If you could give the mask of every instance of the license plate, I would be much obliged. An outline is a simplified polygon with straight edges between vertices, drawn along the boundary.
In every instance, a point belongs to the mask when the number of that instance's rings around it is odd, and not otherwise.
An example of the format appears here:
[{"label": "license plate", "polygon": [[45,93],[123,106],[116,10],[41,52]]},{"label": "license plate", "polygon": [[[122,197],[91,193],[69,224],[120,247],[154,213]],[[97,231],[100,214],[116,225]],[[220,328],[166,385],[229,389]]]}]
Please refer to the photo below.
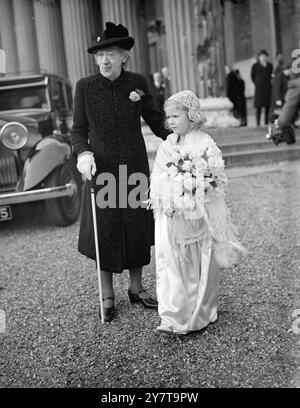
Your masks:
[{"label": "license plate", "polygon": [[0,221],[4,221],[11,220],[13,218],[12,215],[11,206],[7,205],[9,206],[0,206]]}]

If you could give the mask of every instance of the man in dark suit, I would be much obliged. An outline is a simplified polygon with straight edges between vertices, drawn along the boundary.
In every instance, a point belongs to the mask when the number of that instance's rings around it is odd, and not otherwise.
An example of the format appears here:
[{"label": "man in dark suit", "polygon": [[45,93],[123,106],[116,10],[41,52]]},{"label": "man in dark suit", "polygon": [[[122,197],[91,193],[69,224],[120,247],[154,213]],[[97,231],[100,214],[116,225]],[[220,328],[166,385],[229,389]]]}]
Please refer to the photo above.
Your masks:
[{"label": "man in dark suit", "polygon": [[226,95],[233,105],[233,115],[237,118],[239,118],[238,100],[239,88],[239,83],[238,78],[236,72],[236,70],[234,70],[230,67],[226,65],[225,67],[226,79]]},{"label": "man in dark suit", "polygon": [[265,125],[267,125],[269,120],[269,112],[271,101],[271,96],[272,86],[271,82],[273,69],[272,63],[268,62],[268,54],[266,50],[259,51],[257,62],[252,66],[251,71],[251,78],[255,86],[254,105],[256,109],[256,118],[257,126],[260,126],[260,121],[262,108],[266,109],[265,110]]},{"label": "man in dark suit", "polygon": [[[126,178],[126,186],[122,185],[125,168],[128,178],[141,173],[148,181],[149,175],[149,164],[144,140],[141,129],[141,115],[156,135],[165,139],[170,132],[164,126],[164,113],[159,110],[145,79],[142,75],[130,72],[124,69],[129,57],[129,50],[134,46],[134,39],[128,35],[128,31],[123,25],[106,22],[106,28],[98,38],[96,43],[89,48],[88,52],[95,55],[96,62],[99,66],[100,73],[79,80],[76,86],[74,103],[75,107],[72,134],[72,142],[78,161],[78,169],[88,179],[85,185],[78,248],[81,253],[92,259],[96,260],[94,241],[90,194],[91,182],[95,189],[97,206],[97,215],[105,321],[112,321],[114,313],[113,273],[120,273],[125,269],[129,269],[130,281],[128,293],[131,302],[138,302],[149,308],[157,308],[157,302],[142,287],[142,267],[150,263],[150,248],[154,240],[154,229],[153,216],[142,203],[147,197],[140,197],[141,205],[136,208],[130,207],[129,197],[135,186],[128,184]],[[115,182],[115,203],[105,208],[100,197],[103,186],[99,185],[99,174],[110,174]]]}]

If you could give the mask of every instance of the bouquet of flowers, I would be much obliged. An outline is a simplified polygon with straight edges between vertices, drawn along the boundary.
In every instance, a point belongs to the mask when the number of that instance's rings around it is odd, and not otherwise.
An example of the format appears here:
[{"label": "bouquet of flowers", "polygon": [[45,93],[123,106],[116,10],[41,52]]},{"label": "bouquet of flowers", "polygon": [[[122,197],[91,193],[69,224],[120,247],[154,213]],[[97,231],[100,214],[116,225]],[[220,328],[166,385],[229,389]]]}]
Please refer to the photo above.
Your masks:
[{"label": "bouquet of flowers", "polygon": [[237,235],[238,231],[232,221],[230,211],[226,203],[227,178],[224,169],[224,162],[221,151],[214,142],[208,142],[205,147],[188,145],[181,147],[176,143],[160,154],[151,177],[150,197],[148,201],[148,208],[155,210],[155,215],[163,213],[171,219],[168,224],[169,238],[173,248],[180,254],[186,256],[189,244],[200,241],[207,237],[212,238],[213,247],[216,260],[219,266],[227,268],[239,262],[241,257],[246,256],[247,250],[238,242]]},{"label": "bouquet of flowers", "polygon": [[165,188],[164,196],[168,198],[163,205],[166,215],[171,216],[176,215],[180,216],[198,212],[203,213],[203,208],[204,202],[209,200],[209,194],[212,192],[219,194],[224,194],[224,189],[227,184],[227,180],[224,171],[224,161],[220,149],[215,145],[211,145],[202,150],[195,150],[188,147],[181,147],[175,144],[170,161],[166,163],[166,171],[161,174],[162,188]]}]

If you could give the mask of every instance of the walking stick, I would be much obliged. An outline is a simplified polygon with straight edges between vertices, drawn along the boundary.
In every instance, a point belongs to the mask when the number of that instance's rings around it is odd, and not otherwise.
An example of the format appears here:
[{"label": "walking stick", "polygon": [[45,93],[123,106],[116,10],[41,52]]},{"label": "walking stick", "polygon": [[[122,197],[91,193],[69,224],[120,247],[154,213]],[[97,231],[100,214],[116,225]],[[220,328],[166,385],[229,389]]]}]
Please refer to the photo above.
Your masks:
[{"label": "walking stick", "polygon": [[92,186],[90,189],[91,197],[92,209],[93,221],[94,233],[95,245],[96,257],[96,261],[98,280],[99,297],[100,305],[101,319],[101,323],[104,324],[104,314],[103,305],[102,286],[101,275],[100,262],[100,258],[98,240],[97,220],[96,215],[95,196],[94,189]]}]

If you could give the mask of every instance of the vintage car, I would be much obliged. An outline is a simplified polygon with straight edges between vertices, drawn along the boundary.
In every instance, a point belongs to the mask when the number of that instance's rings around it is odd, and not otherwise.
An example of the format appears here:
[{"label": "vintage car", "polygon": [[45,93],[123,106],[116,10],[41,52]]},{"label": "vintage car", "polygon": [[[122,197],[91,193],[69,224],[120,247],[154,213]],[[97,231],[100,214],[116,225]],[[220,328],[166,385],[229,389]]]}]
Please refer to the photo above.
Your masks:
[{"label": "vintage car", "polygon": [[68,81],[58,76],[47,74],[38,74],[28,76],[0,77],[0,221],[6,221],[12,219],[14,213],[13,208],[14,204],[45,200],[46,208],[52,222],[58,225],[68,225],[74,223],[79,216],[81,203],[82,179],[76,168],[76,162],[73,156],[70,141],[70,132],[72,121],[72,100],[71,87]]}]

